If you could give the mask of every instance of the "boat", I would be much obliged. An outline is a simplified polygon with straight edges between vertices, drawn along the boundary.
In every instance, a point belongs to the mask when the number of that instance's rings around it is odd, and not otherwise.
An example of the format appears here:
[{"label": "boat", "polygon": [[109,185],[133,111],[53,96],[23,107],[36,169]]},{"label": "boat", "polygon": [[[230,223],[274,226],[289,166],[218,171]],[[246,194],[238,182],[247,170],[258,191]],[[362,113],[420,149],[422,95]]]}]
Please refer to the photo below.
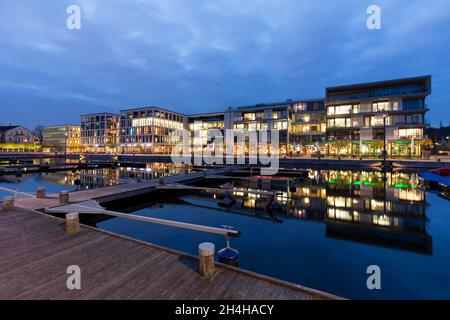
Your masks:
[{"label": "boat", "polygon": [[425,172],[419,173],[420,186],[428,190],[442,190],[450,186],[450,168],[438,168],[440,169],[435,169]]},{"label": "boat", "polygon": [[440,183],[440,189],[441,191],[437,194],[441,197],[447,200],[450,200],[450,187],[447,183],[447,185]]},{"label": "boat", "polygon": [[428,171],[430,172],[441,176],[448,177],[450,176],[450,168],[437,168],[439,169],[435,169]]}]

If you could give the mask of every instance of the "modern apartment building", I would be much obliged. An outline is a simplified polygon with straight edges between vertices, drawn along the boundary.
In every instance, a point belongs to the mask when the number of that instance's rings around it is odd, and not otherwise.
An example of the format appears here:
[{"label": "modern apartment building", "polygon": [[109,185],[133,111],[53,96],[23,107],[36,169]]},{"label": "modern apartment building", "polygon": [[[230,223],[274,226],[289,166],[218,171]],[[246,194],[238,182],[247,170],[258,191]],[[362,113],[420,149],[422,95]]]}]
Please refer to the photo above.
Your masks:
[{"label": "modern apartment building", "polygon": [[426,97],[431,94],[431,76],[420,77],[326,88],[327,144],[327,155],[377,156],[381,155],[384,147],[384,134],[386,134],[387,156],[421,156],[424,136],[425,121],[424,117],[427,110]]},{"label": "modern apartment building", "polygon": [[81,115],[81,145],[84,152],[104,153],[117,152],[119,132],[119,116],[111,113],[98,113],[94,114]]},{"label": "modern apartment building", "polygon": [[[208,144],[208,130],[219,130],[223,137],[225,137],[225,112],[219,112],[217,113],[211,113],[192,115],[187,116],[187,128],[184,128],[189,130],[191,135],[190,140],[192,151],[201,152]],[[225,145],[225,138],[224,138],[223,145]],[[214,150],[214,144],[212,148]],[[211,152],[215,152],[212,149]]]},{"label": "modern apartment building", "polygon": [[293,117],[291,135],[292,136],[291,141],[290,154],[301,155],[312,155],[320,152],[324,154],[324,145],[326,134],[326,112],[324,99],[316,99],[314,100],[296,101],[291,104],[292,113]]},{"label": "modern apartment building", "polygon": [[43,133],[42,150],[45,152],[59,152],[76,153],[82,151],[81,146],[81,127],[74,125],[61,125],[57,126],[50,126],[43,128]]},{"label": "modern apartment building", "polygon": [[172,147],[180,142],[180,135],[175,135],[175,131],[184,129],[186,120],[184,115],[161,108],[157,107],[147,107],[141,108],[129,109],[120,111],[120,128],[119,139],[120,151],[123,153],[136,153],[171,154]]},{"label": "modern apartment building", "polygon": [[[427,141],[424,137],[425,114],[428,110],[426,103],[426,97],[431,94],[431,76],[419,77],[326,88],[325,99],[295,100],[287,100],[283,102],[235,107],[230,107],[227,111],[192,115],[185,115],[158,107],[135,108],[120,111],[120,116],[108,113],[93,114],[82,116],[81,131],[81,144],[84,151],[91,152],[108,152],[170,154],[173,147],[181,141],[181,135],[173,135],[177,130],[186,129],[191,130],[190,142],[192,151],[196,148],[202,149],[208,144],[207,137],[208,128],[222,130],[230,129],[239,130],[248,135],[251,131],[268,130],[268,140],[266,144],[258,143],[259,151],[264,154],[271,150],[270,132],[275,129],[279,131],[279,151],[281,156],[309,155],[369,157],[381,157],[384,149],[384,139],[387,147],[387,156],[398,157],[420,156]],[[249,138],[243,146],[235,139],[234,153],[250,153]]]},{"label": "modern apartment building", "polygon": [[[290,134],[293,130],[292,123],[292,111],[290,101],[282,103],[259,104],[252,106],[247,106],[231,108],[225,112],[225,122],[226,128],[231,128],[235,130],[240,130],[245,133],[262,130],[267,130],[268,134],[267,144],[259,143],[259,149],[261,153],[266,154],[272,150],[271,146],[270,135],[271,130],[279,130],[279,151],[281,155],[287,155],[291,149]],[[249,152],[249,141],[246,141],[244,150],[237,150],[236,148],[241,148],[241,145],[235,145],[235,153],[242,154],[244,151],[247,155]]]}]

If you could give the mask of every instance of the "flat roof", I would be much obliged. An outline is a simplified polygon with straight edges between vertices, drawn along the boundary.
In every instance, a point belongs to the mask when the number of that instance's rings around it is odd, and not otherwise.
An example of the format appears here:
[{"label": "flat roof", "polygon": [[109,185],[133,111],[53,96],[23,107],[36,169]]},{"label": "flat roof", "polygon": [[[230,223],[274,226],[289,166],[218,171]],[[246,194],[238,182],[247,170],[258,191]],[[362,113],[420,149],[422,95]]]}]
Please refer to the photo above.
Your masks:
[{"label": "flat roof", "polygon": [[116,114],[108,112],[98,112],[100,113],[96,113],[84,114],[80,115],[80,117],[87,116],[105,115],[119,116],[119,114]]},{"label": "flat roof", "polygon": [[52,128],[67,127],[80,127],[79,123],[78,125],[72,124],[67,124],[65,125],[54,125],[46,126],[42,127],[45,129],[48,128]]},{"label": "flat roof", "polygon": [[150,106],[148,107],[133,108],[127,109],[123,109],[119,111],[120,113],[125,112],[136,111],[152,109],[156,109],[172,113],[184,116],[186,115],[175,111],[174,111],[164,108],[156,106]]},{"label": "flat roof", "polygon": [[192,118],[197,117],[205,117],[220,116],[225,115],[225,112],[212,112],[210,113],[203,113],[187,115],[187,117],[194,117]]},{"label": "flat roof", "polygon": [[294,99],[296,100],[291,99],[281,102],[263,103],[252,105],[242,106],[232,107],[228,110],[235,111],[247,110],[256,109],[265,109],[288,106],[289,105],[298,103],[319,102],[325,102],[325,98],[318,98],[314,99]]},{"label": "flat roof", "polygon": [[420,82],[418,81],[428,82],[429,87],[431,83],[431,75],[424,75],[426,76],[421,76],[405,78],[396,79],[380,81],[364,83],[344,85],[342,86],[327,87],[325,92],[332,91],[349,90],[369,88],[372,87],[387,86],[395,84],[406,84],[414,82]]}]

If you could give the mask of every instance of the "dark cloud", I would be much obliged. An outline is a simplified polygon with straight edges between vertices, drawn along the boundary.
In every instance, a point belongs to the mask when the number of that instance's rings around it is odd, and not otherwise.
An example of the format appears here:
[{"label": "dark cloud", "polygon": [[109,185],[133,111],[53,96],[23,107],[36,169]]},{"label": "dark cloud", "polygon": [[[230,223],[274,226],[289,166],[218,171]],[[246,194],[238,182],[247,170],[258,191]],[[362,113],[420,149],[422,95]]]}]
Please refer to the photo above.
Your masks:
[{"label": "dark cloud", "polygon": [[[447,112],[447,102],[450,98],[447,87],[450,80],[450,3],[446,0],[416,1],[375,1],[382,9],[382,31],[369,31],[366,27],[366,8],[374,1],[344,0],[329,3],[292,0],[198,0],[141,0],[137,1],[77,0],[3,0],[0,15],[0,92],[1,123],[21,123],[31,127],[37,124],[77,123],[81,113],[108,111],[140,106],[157,105],[185,113],[196,113],[224,109],[229,106],[283,100],[290,98],[313,98],[323,96],[325,87],[329,86],[427,74],[433,74],[433,94],[429,101],[431,111],[427,117],[436,125]],[[82,30],[68,31],[65,26],[66,9],[72,3],[82,7]]]}]

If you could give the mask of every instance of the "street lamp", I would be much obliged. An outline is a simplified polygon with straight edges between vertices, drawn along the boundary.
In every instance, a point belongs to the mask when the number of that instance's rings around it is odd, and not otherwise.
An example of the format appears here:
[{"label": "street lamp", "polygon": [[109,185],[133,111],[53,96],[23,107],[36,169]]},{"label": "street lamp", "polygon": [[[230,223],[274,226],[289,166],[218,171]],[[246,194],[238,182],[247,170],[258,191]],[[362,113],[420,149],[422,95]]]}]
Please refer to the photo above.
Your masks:
[{"label": "street lamp", "polygon": [[387,154],[386,143],[386,125],[387,113],[383,114],[383,125],[384,129],[383,131],[384,135],[383,144],[383,165],[386,165]]},{"label": "street lamp", "polygon": [[65,156],[67,156],[67,142],[68,134],[66,131],[65,135],[65,139],[64,152]]}]

